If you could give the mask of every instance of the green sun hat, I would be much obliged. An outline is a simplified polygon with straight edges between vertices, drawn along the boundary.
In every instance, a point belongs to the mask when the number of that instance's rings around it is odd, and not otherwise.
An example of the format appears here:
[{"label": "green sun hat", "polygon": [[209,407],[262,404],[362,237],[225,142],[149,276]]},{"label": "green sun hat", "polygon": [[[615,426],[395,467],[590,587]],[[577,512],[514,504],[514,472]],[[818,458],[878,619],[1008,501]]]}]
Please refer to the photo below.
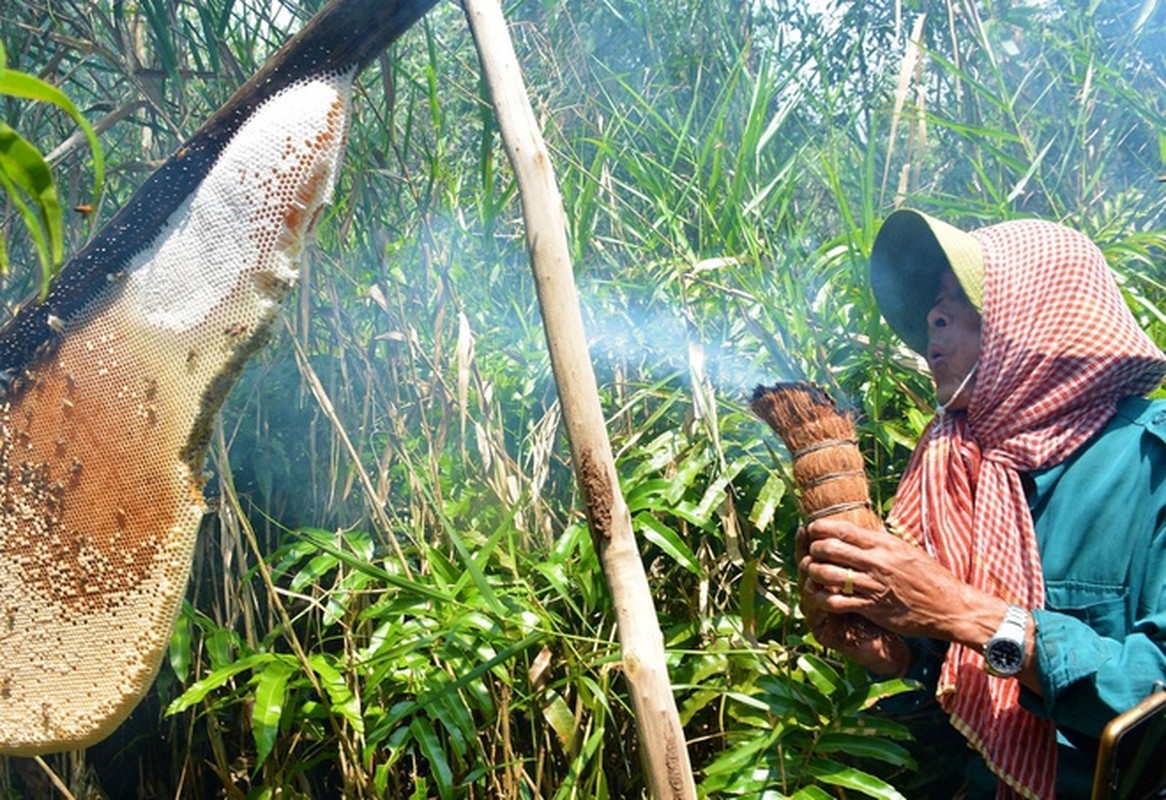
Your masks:
[{"label": "green sun hat", "polygon": [[870,262],[870,273],[872,289],[883,316],[898,336],[914,351],[926,355],[928,339],[927,314],[933,306],[943,268],[950,267],[976,311],[982,311],[984,264],[983,251],[978,240],[970,234],[920,212],[904,209],[892,213],[884,222],[874,242]]}]

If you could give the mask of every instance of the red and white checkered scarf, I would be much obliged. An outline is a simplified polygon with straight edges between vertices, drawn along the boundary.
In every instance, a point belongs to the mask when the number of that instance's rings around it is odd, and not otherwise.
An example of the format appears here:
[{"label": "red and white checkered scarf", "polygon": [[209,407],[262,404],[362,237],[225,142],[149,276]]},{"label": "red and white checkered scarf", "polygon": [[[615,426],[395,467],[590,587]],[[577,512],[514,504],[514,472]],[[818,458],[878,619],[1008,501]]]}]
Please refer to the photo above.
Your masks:
[{"label": "red and white checkered scarf", "polygon": [[[1053,223],[1030,220],[1004,223],[975,231],[985,253],[985,276],[979,368],[968,412],[940,415],[927,427],[901,482],[888,524],[909,540],[927,548],[937,560],[964,581],[1023,608],[1042,608],[1046,597],[1035,531],[1019,475],[1061,462],[1106,425],[1120,399],[1153,391],[1166,375],[1166,357],[1139,328],[1117,289],[1101,251],[1082,234]],[[1055,725],[1019,707],[1019,681],[988,676],[980,652],[953,644],[942,667],[936,696],[953,721],[1001,780],[999,796],[1053,797],[1056,771]]]}]

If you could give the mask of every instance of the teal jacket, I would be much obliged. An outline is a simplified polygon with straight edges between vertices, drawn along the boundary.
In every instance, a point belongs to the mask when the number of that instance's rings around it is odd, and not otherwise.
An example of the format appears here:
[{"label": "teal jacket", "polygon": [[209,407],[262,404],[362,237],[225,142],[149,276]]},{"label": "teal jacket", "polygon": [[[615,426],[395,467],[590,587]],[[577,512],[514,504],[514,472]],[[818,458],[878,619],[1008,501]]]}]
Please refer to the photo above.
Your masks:
[{"label": "teal jacket", "polygon": [[[1022,688],[1021,702],[1029,711],[1056,721],[1060,743],[1057,798],[1089,797],[1099,737],[1106,723],[1150,694],[1156,681],[1166,681],[1166,402],[1132,398],[1123,401],[1105,429],[1060,465],[1023,476],[1034,521],[1046,587],[1046,608],[1032,612],[1037,626],[1035,656],[1042,694]],[[917,658],[911,676],[923,680],[932,696],[946,645],[916,640]],[[996,782],[978,757],[971,756],[967,768],[969,796],[992,795]]]}]

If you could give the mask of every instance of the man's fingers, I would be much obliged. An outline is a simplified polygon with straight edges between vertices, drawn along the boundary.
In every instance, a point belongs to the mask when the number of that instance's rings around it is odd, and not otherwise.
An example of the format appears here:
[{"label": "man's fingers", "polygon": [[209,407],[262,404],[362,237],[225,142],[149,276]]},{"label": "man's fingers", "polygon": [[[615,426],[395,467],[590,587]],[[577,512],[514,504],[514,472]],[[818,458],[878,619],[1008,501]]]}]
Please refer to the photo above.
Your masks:
[{"label": "man's fingers", "polygon": [[866,571],[870,566],[870,560],[867,549],[836,538],[828,538],[811,541],[807,555],[802,564],[808,567],[810,563],[820,565],[830,565]]},{"label": "man's fingers", "polygon": [[807,555],[809,546],[809,538],[805,526],[799,526],[795,534],[795,559],[799,562]]},{"label": "man's fingers", "polygon": [[857,593],[865,583],[863,573],[852,567],[830,563],[811,561],[803,572],[820,588],[833,594],[853,595]]},{"label": "man's fingers", "polygon": [[811,548],[815,542],[832,540],[843,542],[862,549],[867,549],[884,542],[883,537],[887,535],[885,530],[871,530],[840,519],[828,517],[810,523],[806,529]]}]

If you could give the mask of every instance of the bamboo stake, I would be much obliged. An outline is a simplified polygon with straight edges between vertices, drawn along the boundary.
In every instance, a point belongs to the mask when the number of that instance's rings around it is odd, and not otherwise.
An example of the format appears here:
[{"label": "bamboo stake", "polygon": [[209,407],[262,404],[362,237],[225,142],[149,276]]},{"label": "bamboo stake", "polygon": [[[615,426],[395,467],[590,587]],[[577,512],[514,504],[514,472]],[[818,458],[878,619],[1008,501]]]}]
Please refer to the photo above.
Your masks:
[{"label": "bamboo stake", "polygon": [[533,274],[576,476],[584,497],[592,536],[615,606],[624,675],[628,682],[648,787],[654,798],[695,798],[695,789],[683,731],[668,678],[663,640],[626,504],[621,494],[586,340],[568,249],[563,207],[550,159],[534,115],[498,0],[463,0],[466,12],[492,98],[503,142],[518,181]]}]

